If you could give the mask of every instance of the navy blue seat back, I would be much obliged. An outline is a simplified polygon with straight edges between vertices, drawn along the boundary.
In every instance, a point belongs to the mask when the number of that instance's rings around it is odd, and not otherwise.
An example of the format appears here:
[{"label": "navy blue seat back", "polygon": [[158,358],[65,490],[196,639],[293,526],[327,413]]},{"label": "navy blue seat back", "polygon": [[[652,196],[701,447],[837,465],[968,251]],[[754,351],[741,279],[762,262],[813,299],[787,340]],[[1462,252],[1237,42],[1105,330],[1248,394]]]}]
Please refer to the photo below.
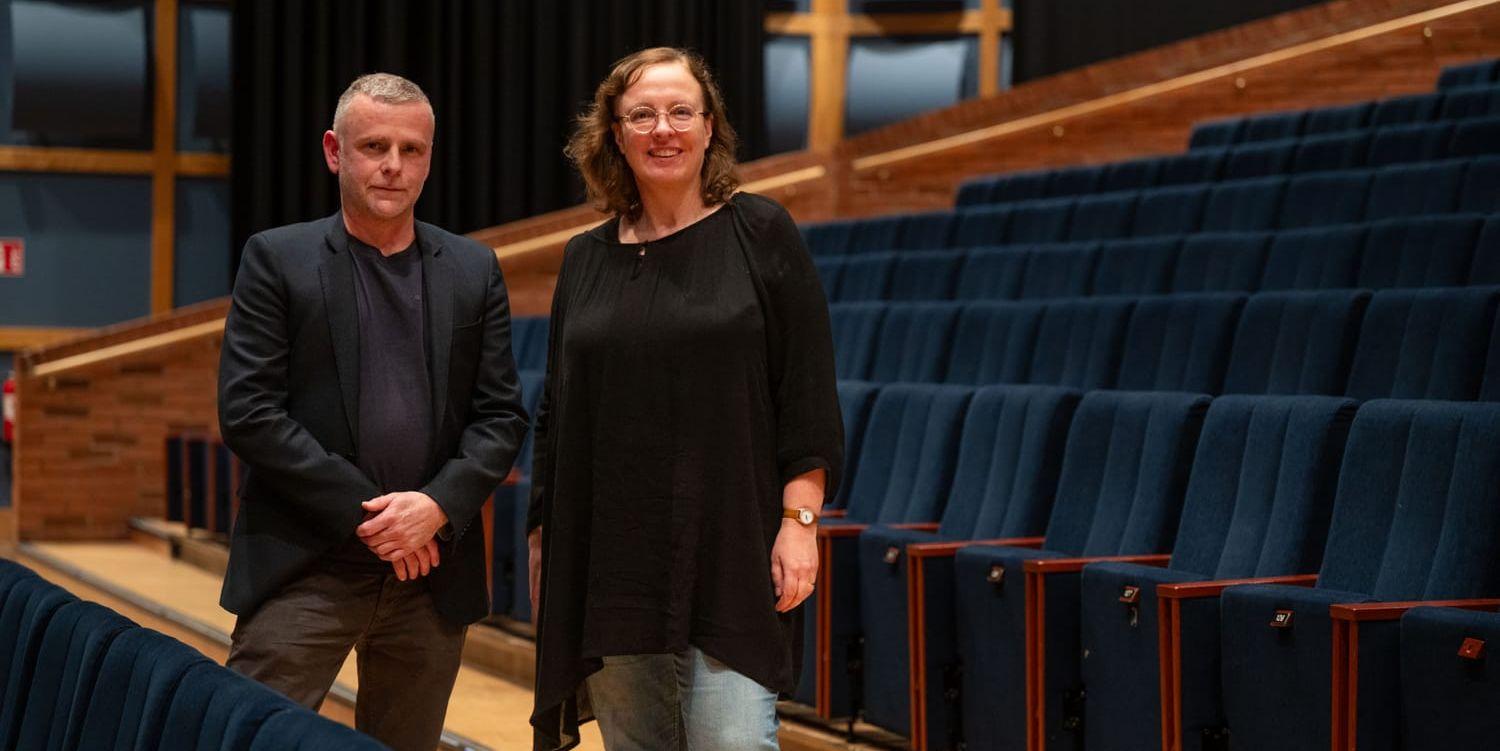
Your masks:
[{"label": "navy blue seat back", "polygon": [[1379,101],[1371,115],[1370,126],[1377,127],[1427,122],[1435,118],[1441,106],[1443,95],[1429,93],[1394,97]]},{"label": "navy blue seat back", "polygon": [[955,214],[951,211],[936,211],[906,215],[900,225],[896,246],[903,249],[931,249],[949,247],[955,221]]},{"label": "navy blue seat back", "polygon": [[1045,169],[999,175],[994,179],[989,196],[990,202],[1012,202],[1042,198],[1046,196],[1053,176],[1053,171]]},{"label": "navy blue seat back", "polygon": [[[1493,116],[1460,122],[1456,125],[1446,155],[1457,158],[1500,154],[1500,119]],[[1500,91],[1494,91],[1490,97],[1492,103],[1500,103]]]},{"label": "navy blue seat back", "polygon": [[1472,285],[1489,285],[1500,284],[1500,216],[1488,218],[1480,232],[1471,261],[1468,283]]},{"label": "navy blue seat back", "polygon": [[1307,117],[1307,110],[1294,110],[1296,111],[1272,112],[1247,117],[1241,139],[1241,143],[1294,139],[1302,134],[1304,123]]},{"label": "navy blue seat back", "polygon": [[1472,118],[1482,118],[1496,113],[1497,88],[1489,86],[1477,86],[1456,89],[1444,92],[1444,100],[1439,113],[1439,120],[1460,120]]},{"label": "navy blue seat back", "polygon": [[875,349],[875,342],[879,334],[886,311],[886,305],[878,303],[844,303],[830,305],[830,322],[833,339],[836,371],[839,378],[850,379],[864,379],[869,372]]},{"label": "navy blue seat back", "polygon": [[1271,240],[1259,289],[1264,290],[1315,289],[1338,289],[1355,287],[1367,232],[1364,225],[1335,225],[1279,232]]},{"label": "navy blue seat back", "polygon": [[1169,290],[1181,245],[1180,239],[1164,237],[1109,241],[1101,246],[1090,289],[1094,295],[1143,295],[1164,293]]},{"label": "navy blue seat back", "polygon": [[1019,297],[1030,254],[1022,248],[1001,247],[995,248],[970,248],[966,253],[958,276],[954,298],[962,300],[1005,300]]},{"label": "navy blue seat back", "polygon": [[1314,109],[1309,111],[1303,128],[1304,141],[1311,136],[1349,131],[1366,127],[1375,108],[1374,102],[1361,102],[1355,104]]},{"label": "navy blue seat back", "polygon": [[7,647],[0,651],[0,687],[0,700],[0,748],[15,748],[29,694],[31,690],[48,627],[60,609],[77,599],[58,587],[37,577],[18,577],[6,592],[3,605],[0,609],[0,638]]},{"label": "navy blue seat back", "polygon": [[386,748],[372,738],[344,725],[324,719],[310,712],[294,711],[289,709],[270,715],[261,726],[250,746],[248,751],[317,751],[334,748],[356,751],[373,751]]},{"label": "navy blue seat back", "polygon": [[1346,393],[1357,399],[1394,398],[1468,400],[1478,398],[1495,317],[1500,307],[1500,288],[1469,288],[1461,289],[1388,290],[1377,292],[1372,298],[1364,318]]},{"label": "navy blue seat back", "polygon": [[1221,180],[1236,180],[1284,174],[1289,171],[1298,144],[1294,141],[1274,141],[1259,143],[1243,143],[1231,149],[1223,168]]},{"label": "navy blue seat back", "polygon": [[1370,296],[1367,290],[1267,292],[1251,296],[1238,323],[1223,393],[1272,394],[1317,394],[1334,395],[1343,393],[1362,317]]},{"label": "navy blue seat back", "polygon": [[[523,370],[518,373],[524,406],[528,414],[535,415],[538,409],[545,381],[545,372],[538,370]],[[534,447],[534,431],[528,429],[520,447],[515,463],[515,468],[524,476],[530,476]]]},{"label": "navy blue seat back", "polygon": [[1142,190],[1137,204],[1135,217],[1132,226],[1132,234],[1138,237],[1150,237],[1168,235],[1182,235],[1195,232],[1199,229],[1207,196],[1207,190],[1200,186],[1190,186],[1164,187]]},{"label": "navy blue seat back", "polygon": [[1245,126],[1245,118],[1236,117],[1199,123],[1195,125],[1190,136],[1189,149],[1196,149],[1206,147],[1214,147],[1229,146],[1239,142]]},{"label": "navy blue seat back", "polygon": [[95,690],[77,735],[77,748],[159,748],[162,729],[175,688],[189,668],[209,662],[201,654],[164,635],[144,629],[130,629],[114,639],[103,659],[97,683],[112,690]]},{"label": "navy blue seat back", "polygon": [[1462,162],[1437,162],[1431,163],[1400,165],[1385,168],[1378,171],[1372,184],[1365,212],[1366,220],[1376,220],[1404,216],[1452,212],[1457,207],[1458,192],[1463,182],[1464,166]]},{"label": "navy blue seat back", "polygon": [[1490,213],[1500,211],[1500,157],[1487,156],[1471,160],[1465,172],[1464,182],[1460,192],[1459,211],[1467,212]]},{"label": "navy blue seat back", "polygon": [[1331,173],[1325,173],[1297,176],[1289,183],[1277,223],[1280,228],[1289,229],[1353,222],[1362,220],[1372,175],[1362,170]]},{"label": "navy blue seat back", "polygon": [[1464,284],[1469,277],[1470,264],[1481,227],[1481,220],[1474,216],[1444,216],[1415,217],[1377,222],[1371,225],[1362,255],[1356,286],[1371,288],[1455,286]]},{"label": "navy blue seat back", "polygon": [[1032,302],[1003,302],[999,303],[971,303],[965,306],[955,327],[949,362],[946,367],[945,380],[950,383],[967,384],[1027,383],[1045,304]]},{"label": "navy blue seat back", "polygon": [[1027,381],[1031,383],[1069,386],[1082,389],[1112,388],[1118,369],[1125,328],[1134,302],[1133,298],[1093,298],[1055,301],[1047,304],[1038,328]]},{"label": "navy blue seat back", "polygon": [[887,298],[896,301],[921,300],[945,300],[953,297],[957,283],[959,270],[966,257],[966,252],[957,250],[934,250],[920,253],[905,252],[897,254],[887,290]]},{"label": "navy blue seat back", "polygon": [[973,392],[969,387],[903,383],[886,385],[876,397],[866,429],[859,461],[860,472],[854,476],[847,504],[849,520],[866,523],[895,523],[938,519],[949,492],[966,411]]},{"label": "navy blue seat back", "polygon": [[1076,198],[1062,197],[1014,204],[1010,219],[1007,237],[1007,242],[1014,244],[1059,242],[1066,239],[1072,213]]},{"label": "navy blue seat back", "polygon": [[840,256],[815,256],[813,260],[814,267],[825,292],[825,298],[830,302],[839,302],[838,288],[844,267],[845,258]]},{"label": "navy blue seat back", "polygon": [[1254,291],[1263,273],[1270,234],[1258,233],[1218,233],[1189,236],[1183,244],[1171,285],[1172,292],[1225,291]]},{"label": "navy blue seat back", "polygon": [[882,322],[867,380],[882,382],[894,381],[933,382],[941,380],[948,358],[954,326],[959,310],[958,304],[943,302],[891,304]]},{"label": "navy blue seat back", "polygon": [[[845,438],[845,460],[844,475],[851,478],[856,476],[858,462],[871,409],[881,385],[864,381],[838,380],[837,387]],[[835,497],[831,499],[831,507],[842,509],[846,504],[852,482],[845,482],[840,484]]]},{"label": "navy blue seat back", "polygon": [[898,252],[894,251],[870,251],[845,257],[839,285],[839,300],[847,302],[875,301],[886,299],[893,269]]},{"label": "navy blue seat back", "polygon": [[848,252],[855,222],[851,220],[842,220],[811,224],[803,224],[800,228],[811,255],[842,255]]},{"label": "navy blue seat back", "polygon": [[1075,203],[1067,237],[1071,241],[1097,240],[1130,237],[1137,197],[1134,193],[1118,194],[1092,195],[1080,197]]},{"label": "navy blue seat back", "polygon": [[1196,184],[1214,181],[1220,178],[1230,150],[1226,147],[1195,149],[1186,153],[1163,157],[1157,185],[1166,186]]},{"label": "navy blue seat back", "polygon": [[1366,160],[1369,166],[1378,167],[1395,164],[1430,161],[1445,158],[1453,131],[1453,124],[1440,122],[1390,126],[1376,129]]},{"label": "navy blue seat back", "polygon": [[850,239],[849,252],[858,254],[873,251],[881,251],[894,249],[898,247],[900,229],[905,220],[905,215],[894,215],[866,218],[855,220]]},{"label": "navy blue seat back", "polygon": [[63,748],[70,724],[82,724],[82,714],[95,687],[102,657],[115,637],[135,624],[110,610],[92,602],[72,601],[61,606],[47,629],[37,659],[37,667],[25,699],[24,717],[14,744],[19,748]]},{"label": "navy blue seat back", "polygon": [[1076,390],[1044,386],[1001,385],[977,389],[967,414],[950,496],[939,527],[939,536],[951,539],[986,539],[1040,535],[1044,531],[1060,474],[1065,444],[1073,414],[1082,395]]},{"label": "navy blue seat back", "polygon": [[1039,246],[1030,253],[1020,289],[1021,299],[1045,299],[1086,295],[1098,255],[1098,243],[1071,243]]},{"label": "navy blue seat back", "polygon": [[1227,396],[1216,399],[1209,409],[1193,463],[1181,523],[1169,568],[1213,579],[1245,578],[1315,571],[1320,566],[1339,466],[1357,405],[1353,399],[1313,396]]},{"label": "navy blue seat back", "polygon": [[513,353],[518,370],[545,370],[548,345],[548,331],[549,319],[545,317],[513,317],[512,321],[511,338]]},{"label": "navy blue seat back", "polygon": [[1138,300],[1132,309],[1115,386],[1127,390],[1218,393],[1223,381],[1235,326],[1246,299],[1244,294],[1218,293],[1145,297]]},{"label": "navy blue seat back", "polygon": [[1116,162],[1106,165],[1104,175],[1100,181],[1099,192],[1123,191],[1151,187],[1157,184],[1161,168],[1161,159],[1157,157],[1147,157]]},{"label": "navy blue seat back", "polygon": [[1285,177],[1278,176],[1222,183],[1212,188],[1205,206],[1201,227],[1204,232],[1229,231],[1249,231],[1270,229],[1276,226],[1287,181]]},{"label": "navy blue seat back", "polygon": [[1007,205],[999,205],[966,209],[957,213],[952,241],[955,247],[964,248],[1004,244],[1006,240],[1011,214],[1011,207]]},{"label": "navy blue seat back", "polygon": [[955,206],[959,209],[990,203],[990,195],[993,188],[994,180],[992,176],[984,176],[964,181],[960,185],[955,198]]},{"label": "navy blue seat back", "polygon": [[1104,173],[1103,166],[1081,165],[1053,170],[1046,194],[1053,197],[1068,196],[1081,196],[1096,192]]},{"label": "navy blue seat back", "polygon": [[1488,59],[1464,64],[1445,67],[1440,73],[1437,85],[1438,90],[1444,90],[1453,88],[1486,84],[1495,80],[1497,67],[1500,67],[1500,60]]},{"label": "navy blue seat back", "polygon": [[1094,556],[1159,552],[1172,547],[1190,465],[1210,398],[1204,395],[1162,392],[1093,391],[1086,394],[1075,412],[1064,455],[1061,478],[1046,533],[1044,549],[1072,555]]},{"label": "navy blue seat back", "polygon": [[1295,173],[1317,172],[1356,168],[1365,166],[1372,135],[1367,129],[1305,137],[1300,141],[1292,160],[1291,171]]}]

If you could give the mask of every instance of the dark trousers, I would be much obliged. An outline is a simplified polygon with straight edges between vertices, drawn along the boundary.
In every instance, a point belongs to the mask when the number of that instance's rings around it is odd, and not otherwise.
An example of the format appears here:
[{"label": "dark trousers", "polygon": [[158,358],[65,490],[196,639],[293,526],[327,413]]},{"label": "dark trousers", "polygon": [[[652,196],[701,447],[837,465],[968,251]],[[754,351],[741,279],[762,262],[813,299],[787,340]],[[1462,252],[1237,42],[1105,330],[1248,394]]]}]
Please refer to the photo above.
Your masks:
[{"label": "dark trousers", "polygon": [[251,614],[236,619],[227,666],[278,691],[305,707],[318,709],[352,648],[356,650],[359,681],[356,709],[356,727],[398,751],[431,751],[438,745],[449,700],[461,661],[466,628],[447,621],[437,613],[424,580],[400,582],[392,573],[381,574],[332,564],[318,567],[294,581]]}]

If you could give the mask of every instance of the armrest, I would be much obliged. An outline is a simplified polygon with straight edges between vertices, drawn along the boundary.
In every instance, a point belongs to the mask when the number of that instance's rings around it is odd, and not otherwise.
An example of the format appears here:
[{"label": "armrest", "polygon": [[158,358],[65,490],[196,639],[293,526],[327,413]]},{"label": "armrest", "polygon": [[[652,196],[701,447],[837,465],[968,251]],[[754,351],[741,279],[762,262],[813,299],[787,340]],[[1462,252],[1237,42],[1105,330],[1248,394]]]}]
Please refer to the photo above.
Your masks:
[{"label": "armrest", "polygon": [[1318,578],[1316,574],[1264,577],[1161,584],[1156,588],[1158,597],[1164,599],[1188,599],[1210,597],[1217,597],[1223,590],[1233,586],[1260,584],[1279,584],[1301,586],[1313,586]]},{"label": "armrest", "polygon": [[826,510],[821,514],[822,518],[827,518],[831,519],[836,518],[845,518],[847,515],[847,509],[841,508],[836,509],[830,509]]},{"label": "armrest", "polygon": [[1457,600],[1414,601],[1334,604],[1330,608],[1330,615],[1334,620],[1356,622],[1397,620],[1407,611],[1415,607],[1423,606],[1448,607],[1469,610],[1500,610],[1500,599],[1463,599]]},{"label": "armrest", "polygon": [[924,543],[914,543],[907,546],[907,554],[911,557],[952,557],[959,549],[977,545],[1040,548],[1046,538],[1040,537],[1018,537],[1016,538],[1000,538],[976,540],[951,541]]},{"label": "armrest", "polygon": [[1132,555],[1047,559],[1034,559],[1025,561],[1024,570],[1028,573],[1050,574],[1081,571],[1084,566],[1097,562],[1124,562],[1163,566],[1169,563],[1171,556],[1167,554],[1148,554],[1144,555]]},{"label": "armrest", "polygon": [[829,526],[817,526],[817,538],[832,538],[855,537],[867,529],[869,525],[865,524],[841,524]]},{"label": "armrest", "polygon": [[940,522],[914,522],[912,523],[901,523],[886,525],[892,528],[928,532],[937,532],[940,526]]}]

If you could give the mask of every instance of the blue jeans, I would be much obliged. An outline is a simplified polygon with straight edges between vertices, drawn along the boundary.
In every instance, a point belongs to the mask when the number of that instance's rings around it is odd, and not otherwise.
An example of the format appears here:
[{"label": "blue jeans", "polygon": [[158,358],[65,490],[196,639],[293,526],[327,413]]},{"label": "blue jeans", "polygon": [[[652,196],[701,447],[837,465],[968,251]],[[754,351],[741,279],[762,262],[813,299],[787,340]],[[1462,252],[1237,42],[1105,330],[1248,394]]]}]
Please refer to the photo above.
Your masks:
[{"label": "blue jeans", "polygon": [[778,750],[776,693],[701,652],[696,646],[679,653],[606,656],[603,668],[587,678],[587,688],[607,751],[773,751]]}]

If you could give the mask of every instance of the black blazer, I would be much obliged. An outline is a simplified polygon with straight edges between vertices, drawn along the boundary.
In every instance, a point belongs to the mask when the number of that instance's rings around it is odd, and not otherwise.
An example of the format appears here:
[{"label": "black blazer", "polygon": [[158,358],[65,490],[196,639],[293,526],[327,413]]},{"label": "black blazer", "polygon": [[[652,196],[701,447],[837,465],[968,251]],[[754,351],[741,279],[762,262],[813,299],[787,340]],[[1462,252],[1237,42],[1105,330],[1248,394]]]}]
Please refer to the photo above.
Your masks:
[{"label": "black blazer", "polygon": [[[360,504],[381,492],[357,467],[357,430],[360,359],[353,262],[341,213],[325,219],[268,230],[251,237],[244,250],[225,329],[219,371],[219,416],[223,441],[247,465],[220,604],[231,612],[247,615],[327,551],[347,540],[365,516]],[[489,614],[480,508],[511,467],[528,426],[511,349],[507,292],[497,260],[490,248],[419,221],[416,230],[426,288],[431,393],[412,396],[431,400],[435,423],[424,491],[440,505],[450,519],[452,536],[441,544],[441,565],[428,576],[438,612],[455,623],[468,624]]]}]

